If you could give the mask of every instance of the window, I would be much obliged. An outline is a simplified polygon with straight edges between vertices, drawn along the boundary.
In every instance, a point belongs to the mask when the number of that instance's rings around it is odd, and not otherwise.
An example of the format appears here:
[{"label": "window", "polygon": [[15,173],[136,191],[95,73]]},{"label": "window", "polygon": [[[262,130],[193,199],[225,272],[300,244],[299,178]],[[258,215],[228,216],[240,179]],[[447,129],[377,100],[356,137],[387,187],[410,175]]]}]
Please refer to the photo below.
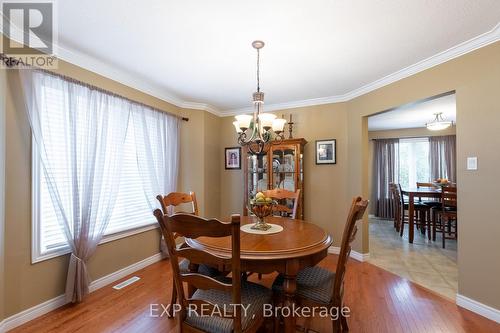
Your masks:
[{"label": "window", "polygon": [[399,182],[403,188],[408,188],[415,187],[417,182],[429,182],[431,178],[430,174],[429,159],[429,142],[428,138],[413,138],[409,139],[400,139],[399,144]]},{"label": "window", "polygon": [[[134,128],[134,121],[130,120],[126,129],[116,128],[112,131],[126,130],[124,149],[119,189],[114,207],[104,237],[101,242],[104,242],[156,227],[156,221],[152,213],[152,209],[147,199],[137,160],[136,141],[137,137]],[[33,144],[32,177],[32,210],[33,228],[32,261],[36,262],[70,252],[64,233],[64,228],[60,226],[51,198],[45,173],[42,169],[36,143]],[[68,149],[68,144],[63,141],[65,131],[72,130],[64,126],[66,95],[63,90],[53,86],[45,86],[41,85],[39,95],[41,108],[40,113],[40,122],[42,131],[49,132],[50,140],[47,140],[50,145],[49,149],[62,154],[51,154],[62,158],[56,163],[64,163],[64,149]],[[54,175],[64,194],[64,183],[70,184],[72,177],[70,173],[63,170],[60,174]],[[86,94],[76,96],[82,101],[77,104],[83,113],[89,110],[85,100]],[[113,150],[113,142],[108,142],[106,147]],[[85,126],[85,122],[83,121],[79,126]],[[117,104],[117,109],[122,104]]]}]

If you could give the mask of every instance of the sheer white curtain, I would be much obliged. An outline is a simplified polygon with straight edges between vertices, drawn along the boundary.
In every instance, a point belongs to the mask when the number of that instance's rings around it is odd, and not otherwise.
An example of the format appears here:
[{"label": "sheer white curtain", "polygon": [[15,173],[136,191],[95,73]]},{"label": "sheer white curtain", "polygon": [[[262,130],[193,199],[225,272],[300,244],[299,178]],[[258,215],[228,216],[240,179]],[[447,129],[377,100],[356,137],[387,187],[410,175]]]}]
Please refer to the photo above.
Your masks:
[{"label": "sheer white curtain", "polygon": [[[143,181],[145,195],[152,210],[160,206],[155,197],[159,194],[164,195],[176,191],[179,166],[180,128],[180,118],[140,105],[132,105],[132,127],[135,133],[135,137],[138,167]],[[163,254],[167,255],[167,251],[162,239],[160,247]]]},{"label": "sheer white curtain", "polygon": [[69,264],[66,285],[66,297],[68,301],[79,302],[87,294],[90,281],[87,270],[86,263],[94,252],[105,231],[116,200],[120,178],[120,170],[124,144],[130,113],[129,102],[125,100],[45,72],[24,69],[19,71],[24,90],[26,105],[36,147],[47,183],[51,199],[61,227],[72,252]]}]

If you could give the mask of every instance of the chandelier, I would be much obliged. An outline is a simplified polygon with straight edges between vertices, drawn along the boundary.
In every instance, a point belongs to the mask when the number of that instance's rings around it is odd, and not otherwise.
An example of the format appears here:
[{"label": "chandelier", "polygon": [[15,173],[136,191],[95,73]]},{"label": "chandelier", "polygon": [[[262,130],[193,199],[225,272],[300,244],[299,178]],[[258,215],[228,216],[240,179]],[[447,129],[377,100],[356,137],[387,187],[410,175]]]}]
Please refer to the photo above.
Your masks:
[{"label": "chandelier", "polygon": [[283,131],[286,120],[276,117],[276,115],[268,113],[263,113],[264,93],[260,91],[260,49],[264,47],[264,42],[258,40],[251,43],[253,47],[257,50],[257,91],[253,93],[253,99],[254,111],[253,115],[239,115],[235,116],[236,120],[233,124],[238,135],[238,143],[242,146],[247,146],[250,153],[254,155],[262,155],[266,153],[269,148],[269,143],[273,140],[283,140]]},{"label": "chandelier", "polygon": [[434,131],[436,131],[443,130],[453,125],[453,121],[448,121],[444,119],[442,111],[434,114],[435,118],[432,122],[426,124],[427,129]]}]

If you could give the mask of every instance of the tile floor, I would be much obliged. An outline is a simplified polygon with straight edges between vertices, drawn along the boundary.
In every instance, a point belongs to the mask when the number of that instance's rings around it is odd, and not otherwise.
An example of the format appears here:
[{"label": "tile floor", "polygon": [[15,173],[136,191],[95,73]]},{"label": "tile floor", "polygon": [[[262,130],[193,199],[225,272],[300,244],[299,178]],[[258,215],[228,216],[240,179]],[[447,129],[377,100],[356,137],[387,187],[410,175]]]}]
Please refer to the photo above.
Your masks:
[{"label": "tile floor", "polygon": [[369,262],[386,270],[419,284],[448,298],[455,300],[458,284],[457,258],[456,241],[452,240],[446,240],[446,249],[442,249],[441,239],[439,233],[435,242],[429,240],[416,230],[413,244],[408,243],[407,225],[405,225],[405,233],[402,238],[393,228],[393,220],[384,220],[370,217],[370,257]]}]

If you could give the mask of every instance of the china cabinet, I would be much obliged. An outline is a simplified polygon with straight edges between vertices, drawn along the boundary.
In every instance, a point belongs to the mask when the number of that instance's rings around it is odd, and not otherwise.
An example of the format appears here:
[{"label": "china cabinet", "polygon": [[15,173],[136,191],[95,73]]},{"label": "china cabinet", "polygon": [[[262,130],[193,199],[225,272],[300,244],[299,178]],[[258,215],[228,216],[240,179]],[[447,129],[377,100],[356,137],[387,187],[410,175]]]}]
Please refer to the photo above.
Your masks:
[{"label": "china cabinet", "polygon": [[300,190],[300,200],[297,213],[297,218],[304,219],[304,179],[303,160],[304,148],[307,142],[304,138],[295,138],[293,139],[286,139],[270,143],[270,147],[267,153],[263,155],[251,155],[247,147],[244,147],[243,152],[244,190],[244,205],[243,209],[244,215],[248,215],[248,204],[250,199],[254,197],[257,192],[271,189],[280,188],[292,191]]}]

